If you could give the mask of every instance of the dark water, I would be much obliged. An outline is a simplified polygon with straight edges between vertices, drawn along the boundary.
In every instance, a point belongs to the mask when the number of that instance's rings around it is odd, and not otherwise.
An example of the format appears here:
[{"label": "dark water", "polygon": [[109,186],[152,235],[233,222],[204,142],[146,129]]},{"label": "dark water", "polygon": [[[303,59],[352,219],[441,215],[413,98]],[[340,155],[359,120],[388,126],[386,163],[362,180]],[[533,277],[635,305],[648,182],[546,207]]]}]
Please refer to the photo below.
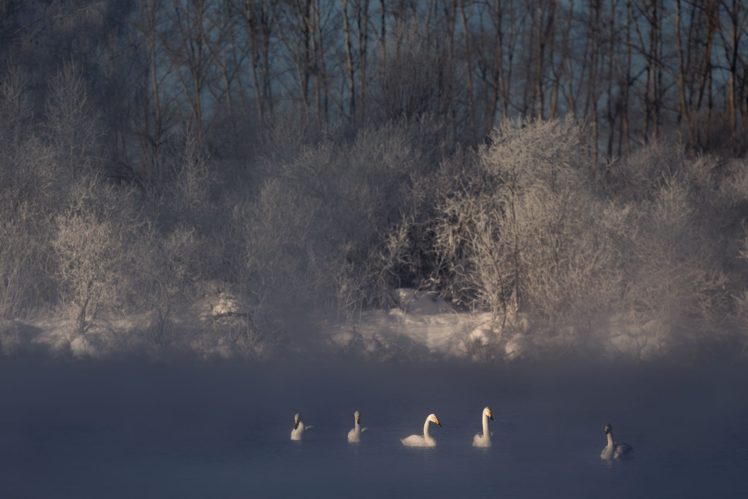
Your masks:
[{"label": "dark water", "polygon": [[[748,497],[748,370],[742,367],[719,365],[692,367],[617,366],[573,367],[518,365],[503,367],[447,365],[337,364],[325,361],[295,369],[281,362],[262,366],[171,363],[10,361],[0,359],[0,498],[135,498],[378,497],[474,497],[541,498],[628,497],[659,498]],[[597,457],[604,444],[603,424],[611,421],[619,439],[634,445],[634,458],[610,466]],[[402,448],[399,437],[419,432],[427,412],[437,412],[445,427],[433,431],[439,446],[428,450]],[[494,448],[485,450],[471,448],[472,435],[480,430],[480,411],[485,404],[494,409]],[[314,427],[300,444],[289,442],[292,414],[298,410]],[[362,410],[363,425],[369,428],[358,447],[347,445],[346,438],[355,408]]]}]

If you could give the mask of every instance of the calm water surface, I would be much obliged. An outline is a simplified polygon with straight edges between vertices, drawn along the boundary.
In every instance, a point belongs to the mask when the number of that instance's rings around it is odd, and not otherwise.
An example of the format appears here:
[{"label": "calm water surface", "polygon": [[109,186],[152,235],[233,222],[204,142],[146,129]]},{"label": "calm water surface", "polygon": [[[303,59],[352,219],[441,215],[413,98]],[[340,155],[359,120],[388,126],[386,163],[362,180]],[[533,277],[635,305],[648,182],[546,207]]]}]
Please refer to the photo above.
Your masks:
[{"label": "calm water surface", "polygon": [[[748,497],[748,369],[734,366],[665,367],[639,366],[552,367],[547,365],[482,366],[313,363],[299,368],[296,362],[253,365],[189,363],[75,362],[1,359],[0,364],[0,498],[154,498],[359,497],[482,497],[537,498],[631,497],[656,498]],[[634,445],[634,458],[608,466],[597,457],[604,444],[603,424],[611,421],[618,439]],[[444,426],[433,430],[437,449],[403,449],[398,438],[420,431],[427,412],[437,412]],[[480,413],[485,404],[494,408],[494,447],[485,451],[471,448],[472,435],[480,430]],[[289,442],[292,414],[299,411],[313,428],[302,443]],[[359,446],[345,442],[355,408],[360,409],[366,431]]]}]

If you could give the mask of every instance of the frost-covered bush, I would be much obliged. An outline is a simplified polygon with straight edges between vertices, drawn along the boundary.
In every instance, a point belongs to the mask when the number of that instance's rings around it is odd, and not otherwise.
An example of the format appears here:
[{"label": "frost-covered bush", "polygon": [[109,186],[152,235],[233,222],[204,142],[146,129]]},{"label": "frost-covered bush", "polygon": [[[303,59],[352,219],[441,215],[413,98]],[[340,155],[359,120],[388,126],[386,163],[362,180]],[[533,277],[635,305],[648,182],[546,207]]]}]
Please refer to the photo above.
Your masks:
[{"label": "frost-covered bush", "polygon": [[627,284],[623,300],[631,321],[647,327],[654,335],[657,348],[672,347],[677,344],[689,343],[712,335],[727,311],[726,278],[720,264],[719,245],[699,220],[698,207],[690,197],[687,186],[672,178],[662,186],[652,199],[639,204],[635,216],[628,223],[630,234],[623,249]]},{"label": "frost-covered bush", "polygon": [[195,230],[179,227],[164,235],[151,229],[138,231],[139,240],[133,242],[131,249],[137,256],[137,279],[122,291],[129,291],[131,295],[127,301],[140,310],[152,312],[151,329],[151,338],[157,346],[165,347],[172,343],[173,330],[172,323],[179,313],[184,311],[180,308],[195,299],[195,291],[200,264],[201,242]]},{"label": "frost-covered bush", "polygon": [[397,276],[391,275],[392,261],[400,259],[403,242],[398,228],[412,201],[413,179],[425,175],[431,166],[424,139],[430,137],[428,125],[401,124],[363,130],[351,140],[323,141],[314,147],[306,147],[292,160],[277,165],[274,173],[265,182],[257,198],[242,209],[246,238],[248,279],[264,298],[272,303],[314,304],[332,307],[339,305],[350,309],[384,301]]},{"label": "frost-covered bush", "polygon": [[[706,157],[689,157],[676,145],[653,144],[620,163],[609,166],[603,179],[592,166],[583,128],[568,120],[514,124],[497,130],[490,145],[481,150],[478,164],[455,175],[454,189],[445,190],[435,228],[435,247],[442,260],[441,281],[453,299],[478,309],[488,309],[501,319],[513,319],[519,311],[529,316],[533,329],[550,333],[572,327],[575,333],[568,338],[574,343],[593,333],[593,342],[617,342],[636,355],[657,352],[718,337],[729,309],[725,262],[729,257],[729,246],[723,233],[730,216],[730,206],[720,188],[718,162]],[[621,316],[630,341],[619,339]]]},{"label": "frost-covered bush", "polygon": [[442,203],[442,214],[437,225],[437,246],[455,279],[461,282],[458,298],[476,307],[511,316],[520,309],[530,310],[537,318],[547,322],[581,321],[590,319],[615,292],[620,279],[620,269],[611,234],[605,224],[608,219],[615,219],[615,208],[598,197],[589,179],[590,161],[583,128],[568,120],[511,124],[503,127],[495,133],[491,144],[482,150],[478,167],[472,173],[474,178],[465,190],[447,196]]},{"label": "frost-covered bush", "polygon": [[27,313],[49,302],[53,294],[54,285],[51,278],[49,262],[51,225],[50,215],[57,207],[61,197],[60,186],[55,183],[53,163],[47,148],[33,137],[21,143],[15,150],[10,148],[0,153],[0,242],[0,316],[13,317]]},{"label": "frost-covered bush", "polygon": [[210,168],[208,157],[200,143],[195,137],[188,135],[184,139],[178,152],[177,160],[173,166],[174,170],[169,191],[170,208],[173,212],[174,218],[178,223],[208,226],[215,222],[215,213],[211,190],[214,188],[215,180]]},{"label": "frost-covered bush", "polygon": [[91,321],[101,309],[126,309],[127,303],[124,299],[130,286],[137,286],[142,262],[137,258],[141,253],[134,250],[147,226],[136,207],[133,190],[112,187],[94,179],[83,179],[71,192],[69,205],[55,220],[57,230],[52,243],[57,259],[58,275],[63,303],[71,305],[75,318],[76,333],[85,333]]},{"label": "frost-covered bush", "polygon": [[55,285],[50,266],[50,241],[53,228],[51,215],[65,199],[69,178],[64,175],[55,160],[54,149],[40,135],[33,125],[33,111],[26,98],[26,81],[20,73],[11,73],[9,77],[0,84],[0,316],[13,317],[26,315],[47,305],[53,300]]}]

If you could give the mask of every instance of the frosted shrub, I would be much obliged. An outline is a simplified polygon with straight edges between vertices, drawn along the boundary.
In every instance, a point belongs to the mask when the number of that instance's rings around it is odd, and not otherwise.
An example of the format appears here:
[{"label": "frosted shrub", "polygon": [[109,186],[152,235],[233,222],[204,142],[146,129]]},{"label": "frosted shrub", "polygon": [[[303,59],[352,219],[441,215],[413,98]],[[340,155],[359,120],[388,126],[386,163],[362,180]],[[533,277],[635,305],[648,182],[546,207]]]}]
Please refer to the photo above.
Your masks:
[{"label": "frosted shrub", "polygon": [[[49,301],[51,284],[45,263],[48,250],[39,238],[38,230],[33,230],[35,224],[28,224],[28,206],[24,205],[13,211],[12,215],[2,214],[0,221],[0,288],[0,317],[13,318],[25,315]],[[0,204],[5,201],[0,198]]]},{"label": "frosted shrub", "polygon": [[163,235],[150,230],[141,232],[143,236],[136,247],[130,249],[139,254],[137,262],[139,279],[127,288],[135,295],[129,300],[140,308],[153,312],[153,320],[151,325],[152,339],[158,346],[166,346],[172,342],[172,321],[179,306],[193,298],[197,274],[200,263],[200,243],[197,233],[192,229],[178,227],[171,232]]},{"label": "frosted shrub", "polygon": [[211,190],[214,186],[215,180],[209,168],[208,159],[198,139],[191,135],[187,135],[184,139],[184,143],[177,162],[174,166],[174,178],[170,193],[172,206],[176,219],[186,224],[209,225],[215,221],[212,216],[215,215],[211,198]]},{"label": "frosted shrub", "polygon": [[665,182],[681,174],[687,162],[682,148],[663,141],[655,141],[642,148],[635,151],[626,159],[613,163],[607,170],[607,182],[618,198],[625,200],[636,201],[650,199]]},{"label": "frosted shrub", "polygon": [[692,348],[705,340],[721,340],[729,308],[728,266],[737,250],[727,235],[736,222],[734,208],[740,187],[740,175],[735,176],[715,159],[705,156],[686,156],[682,147],[674,144],[653,143],[611,168],[613,182],[609,185],[613,195],[626,201],[630,213],[620,238],[626,282],[619,309],[627,314],[629,325],[638,330],[640,347],[651,353],[663,353],[677,347]]},{"label": "frosted shrub", "polygon": [[50,304],[54,300],[55,288],[50,261],[51,246],[49,242],[53,231],[50,214],[58,208],[65,196],[69,179],[61,174],[61,169],[57,166],[53,149],[41,139],[30,123],[33,116],[31,106],[26,97],[25,80],[21,74],[12,70],[6,80],[0,83],[0,316],[13,318],[27,315]]},{"label": "frosted shrub", "polygon": [[52,244],[57,257],[59,278],[63,302],[72,305],[75,315],[75,330],[80,334],[85,332],[98,311],[104,308],[114,309],[123,307],[120,297],[126,296],[126,289],[136,283],[139,269],[137,258],[138,252],[133,251],[134,244],[141,238],[139,234],[145,226],[136,211],[129,191],[119,192],[113,188],[90,180],[84,180],[72,190],[70,206],[55,219],[57,230]]},{"label": "frosted shrub", "polygon": [[492,144],[481,152],[479,168],[473,173],[477,179],[460,194],[445,198],[437,231],[437,247],[451,267],[456,278],[463,282],[462,299],[476,306],[511,316],[520,308],[532,311],[536,317],[553,323],[588,320],[611,295],[620,279],[612,242],[604,224],[608,211],[615,209],[596,197],[587,179],[590,162],[582,128],[567,120],[507,125],[495,133]]},{"label": "frosted shrub", "polygon": [[720,194],[717,161],[704,157],[690,158],[673,145],[654,144],[622,162],[610,165],[604,178],[599,178],[592,168],[583,129],[567,120],[506,126],[496,132],[492,143],[481,152],[479,166],[460,175],[455,189],[443,195],[435,232],[435,247],[441,256],[450,291],[463,302],[480,309],[488,309],[504,319],[512,319],[518,310],[528,313],[536,330],[546,326],[549,333],[570,326],[576,333],[595,333],[594,341],[619,341],[620,325],[605,333],[605,326],[612,317],[626,316],[626,333],[639,350],[630,352],[640,356],[686,345],[690,347],[707,338],[718,338],[729,304],[723,260],[730,253],[719,221],[730,218],[728,197],[739,197],[740,182]]},{"label": "frosted shrub", "polygon": [[430,166],[424,158],[420,125],[401,124],[364,130],[350,142],[336,143],[324,141],[313,147],[306,147],[292,160],[277,165],[274,174],[264,184],[258,197],[247,210],[247,263],[251,280],[271,302],[286,301],[315,304],[327,307],[339,305],[350,310],[385,300],[397,279],[395,265],[403,258],[404,236],[398,228],[412,201],[412,178],[422,175]]},{"label": "frosted shrub", "polygon": [[246,261],[248,278],[252,287],[262,296],[262,301],[269,300],[280,305],[291,305],[298,300],[306,301],[315,283],[312,279],[315,270],[310,264],[323,264],[329,261],[316,253],[319,249],[319,233],[321,229],[319,215],[319,202],[285,183],[280,179],[275,179],[268,182],[263,188],[258,199],[247,211],[247,226]]},{"label": "frosted shrub", "polygon": [[627,249],[626,267],[629,283],[626,290],[626,301],[642,322],[654,321],[658,347],[671,346],[676,343],[698,339],[718,324],[719,317],[726,311],[725,277],[719,265],[718,256],[713,247],[713,242],[706,231],[699,226],[695,211],[685,186],[672,179],[662,186],[651,202],[646,203],[639,208],[640,218],[634,225],[636,229],[629,239],[630,245]]}]

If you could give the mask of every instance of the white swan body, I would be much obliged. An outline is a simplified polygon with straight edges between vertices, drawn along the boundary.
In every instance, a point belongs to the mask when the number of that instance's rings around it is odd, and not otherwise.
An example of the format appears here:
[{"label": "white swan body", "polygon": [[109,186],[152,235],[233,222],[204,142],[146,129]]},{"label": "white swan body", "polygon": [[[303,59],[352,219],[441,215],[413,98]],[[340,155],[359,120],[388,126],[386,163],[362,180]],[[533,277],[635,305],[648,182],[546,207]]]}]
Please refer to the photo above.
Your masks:
[{"label": "white swan body", "polygon": [[604,460],[614,460],[619,459],[624,456],[629,455],[632,451],[632,447],[625,443],[619,442],[615,442],[612,433],[612,426],[609,424],[605,424],[604,430],[607,440],[607,445],[601,450],[600,458]]},{"label": "white swan body", "polygon": [[423,430],[423,435],[417,435],[415,434],[401,439],[402,444],[408,447],[436,447],[436,441],[429,433],[429,424],[433,423],[441,427],[442,426],[437,416],[433,413],[428,415],[424,423]]},{"label": "white swan body", "polygon": [[474,434],[472,446],[484,448],[491,447],[491,435],[489,429],[489,425],[488,421],[493,419],[492,412],[489,407],[484,407],[482,414],[482,433]]},{"label": "white swan body", "polygon": [[361,428],[360,424],[361,422],[360,412],[357,409],[354,413],[354,428],[349,431],[347,437],[349,443],[360,443],[360,439],[361,433],[367,429],[365,428]]},{"label": "white swan body", "polygon": [[301,441],[302,439],[305,428],[305,426],[302,420],[301,415],[297,413],[294,416],[294,425],[289,438],[293,441]]}]

